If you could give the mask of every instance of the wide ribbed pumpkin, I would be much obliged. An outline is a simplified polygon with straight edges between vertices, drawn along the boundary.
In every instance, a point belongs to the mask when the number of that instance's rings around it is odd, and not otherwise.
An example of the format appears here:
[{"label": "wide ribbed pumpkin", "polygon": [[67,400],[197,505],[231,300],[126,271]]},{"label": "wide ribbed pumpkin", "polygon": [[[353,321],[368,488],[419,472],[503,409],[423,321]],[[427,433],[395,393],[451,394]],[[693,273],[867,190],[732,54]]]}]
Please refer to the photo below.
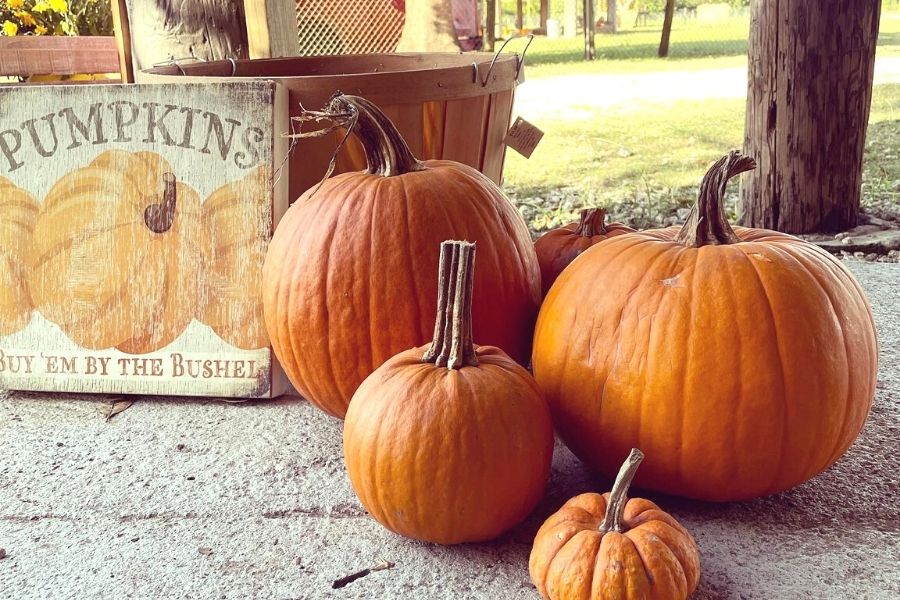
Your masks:
[{"label": "wide ribbed pumpkin", "polygon": [[473,168],[450,161],[416,161],[394,126],[373,104],[359,97],[337,96],[330,104],[328,115],[349,115],[347,125],[362,143],[368,163],[367,171],[337,175],[305,193],[291,206],[275,231],[264,265],[263,284],[265,320],[275,352],[294,386],[309,400],[332,415],[343,417],[352,395],[363,379],[394,354],[427,342],[434,319],[438,249],[445,239],[464,239],[478,243],[481,266],[475,280],[474,325],[477,340],[499,347],[524,364],[529,357],[534,322],[541,298],[539,267],[524,220],[498,187]]},{"label": "wide ribbed pumpkin", "polygon": [[603,208],[590,208],[581,210],[579,221],[551,230],[540,237],[534,244],[541,271],[542,290],[545,295],[562,271],[579,255],[590,247],[610,238],[635,231],[626,225],[616,222],[608,224],[605,222],[606,212]]},{"label": "wide ribbed pumpkin", "polygon": [[344,452],[348,475],[361,502],[373,517],[390,529],[407,537],[445,544],[481,541],[496,537],[523,520],[540,500],[548,478],[553,446],[553,433],[549,410],[530,374],[497,347],[473,346],[471,318],[474,244],[450,241],[442,247],[438,315],[432,344],[406,351],[388,360],[365,380],[354,395],[344,423]]},{"label": "wide ribbed pumpkin", "polygon": [[184,331],[196,312],[202,234],[199,197],[192,188],[176,180],[168,163],[154,152],[105,151],[87,166],[63,176],[48,192],[35,228],[32,255],[33,270],[28,280],[36,308],[81,347],[95,349],[114,347],[128,353],[147,353],[166,346]]},{"label": "wide ribbed pumpkin", "polygon": [[32,304],[27,287],[27,269],[28,253],[39,206],[31,195],[5,178],[0,177],[0,336],[10,335],[20,330],[28,323],[32,310]]},{"label": "wide ribbed pumpkin", "polygon": [[243,349],[261,348],[268,345],[262,306],[262,266],[271,232],[270,178],[268,168],[260,166],[254,169],[243,178],[220,187],[209,196],[203,205],[203,227],[207,235],[207,242],[204,246],[200,319],[228,343]]},{"label": "wide ribbed pumpkin", "polygon": [[544,301],[536,328],[533,362],[535,377],[548,397],[559,433],[578,457],[609,476],[615,472],[617,458],[637,445],[649,456],[637,480],[638,485],[673,494],[711,500],[740,500],[771,494],[801,484],[835,462],[853,442],[863,426],[874,396],[878,351],[872,315],[864,293],[842,262],[803,240],[773,231],[729,227],[721,208],[727,179],[756,165],[734,151],[713,165],[702,182],[700,197],[684,227],[623,235],[587,250],[565,270]]},{"label": "wide ribbed pumpkin", "polygon": [[620,470],[611,492],[603,494],[585,493],[571,499],[546,520],[536,535],[529,560],[530,575],[542,597],[548,600],[686,600],[696,588],[700,578],[700,555],[693,537],[678,521],[649,500],[627,497],[628,488],[644,456],[639,450],[633,449]]}]

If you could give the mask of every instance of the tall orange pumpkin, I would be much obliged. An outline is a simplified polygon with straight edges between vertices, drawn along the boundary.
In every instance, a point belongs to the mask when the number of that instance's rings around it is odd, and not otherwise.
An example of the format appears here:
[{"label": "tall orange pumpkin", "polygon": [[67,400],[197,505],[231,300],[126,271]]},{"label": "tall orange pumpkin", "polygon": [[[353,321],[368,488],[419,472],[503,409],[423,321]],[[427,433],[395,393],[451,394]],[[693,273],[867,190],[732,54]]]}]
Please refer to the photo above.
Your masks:
[{"label": "tall orange pumpkin", "polygon": [[562,271],[579,255],[592,246],[612,237],[636,231],[621,223],[616,222],[608,224],[605,222],[606,212],[603,208],[590,208],[581,210],[579,221],[551,230],[540,237],[534,244],[541,271],[542,290],[545,295]]},{"label": "tall orange pumpkin", "polygon": [[0,336],[5,336],[17,332],[28,323],[32,310],[32,302],[26,285],[27,275],[28,249],[31,243],[32,235],[39,208],[37,202],[29,193],[13,184],[7,179],[0,177]]},{"label": "tall orange pumpkin", "polygon": [[271,206],[268,192],[270,185],[268,168],[259,166],[240,180],[229,183],[215,190],[203,204],[203,228],[207,235],[207,242],[204,248],[203,280],[200,319],[228,343],[243,349],[261,348],[269,345],[262,310],[262,267],[271,231]]},{"label": "tall orange pumpkin", "polygon": [[196,312],[202,233],[199,196],[192,188],[176,180],[168,163],[155,152],[105,151],[87,166],[63,176],[48,192],[35,228],[29,284],[36,307],[80,346],[92,349],[114,348],[131,353],[147,353],[166,346],[185,330]]},{"label": "tall orange pumpkin", "polygon": [[385,526],[407,537],[445,544],[482,541],[496,537],[524,519],[541,498],[548,478],[553,446],[553,433],[549,409],[531,375],[497,347],[474,346],[471,317],[475,245],[464,242],[447,242],[441,246],[440,290],[432,344],[409,350],[392,357],[367,378],[352,397],[344,426],[344,451],[348,474],[356,493],[370,514]]},{"label": "tall orange pumpkin", "polygon": [[368,164],[366,171],[337,175],[303,194],[284,215],[270,244],[263,271],[264,316],[274,351],[296,389],[313,403],[332,415],[342,417],[357,386],[390,356],[428,341],[434,318],[438,248],[445,239],[465,239],[478,243],[482,265],[475,279],[474,329],[480,342],[498,346],[520,362],[528,361],[534,322],[541,299],[539,269],[533,245],[522,217],[494,183],[473,168],[451,161],[417,161],[392,123],[371,102],[352,96],[336,96],[330,105],[328,113],[349,115],[349,128],[363,144]]},{"label": "tall orange pumpkin", "polygon": [[835,462],[853,442],[864,424],[874,395],[878,352],[873,320],[865,295],[851,274],[838,260],[803,240],[773,231],[730,227],[723,214],[722,200],[728,178],[756,166],[751,160],[734,151],[713,165],[701,184],[700,197],[684,227],[624,235],[589,249],[561,275],[543,304],[536,328],[533,362],[535,376],[547,396],[561,437],[582,460],[608,475],[615,473],[617,457],[638,446],[649,456],[636,481],[641,487],[707,500],[740,500],[771,494],[801,484]]}]

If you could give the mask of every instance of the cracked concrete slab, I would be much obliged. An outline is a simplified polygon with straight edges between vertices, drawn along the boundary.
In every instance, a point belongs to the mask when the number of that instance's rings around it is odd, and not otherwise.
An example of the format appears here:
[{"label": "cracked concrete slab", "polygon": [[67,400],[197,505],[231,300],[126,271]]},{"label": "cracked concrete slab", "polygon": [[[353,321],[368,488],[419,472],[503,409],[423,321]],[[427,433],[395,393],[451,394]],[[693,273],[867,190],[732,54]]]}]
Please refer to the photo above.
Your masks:
[{"label": "cracked concrete slab", "polygon": [[[587,490],[607,490],[611,482],[590,474],[564,447],[557,445],[552,478],[545,499],[529,520],[494,543],[443,548],[399,538],[368,518],[349,486],[341,456],[341,423],[293,397],[239,406],[211,400],[142,399],[107,423],[108,398],[11,392],[0,400],[0,546],[9,555],[0,561],[0,598],[13,600],[186,598],[509,599],[537,599],[526,568],[530,545],[538,525],[568,497]],[[882,351],[876,401],[861,438],[832,469],[797,489],[755,502],[716,505],[650,495],[694,532],[701,550],[703,573],[697,600],[900,598],[900,451],[900,315],[900,265],[848,262],[869,294],[876,316]],[[333,591],[331,581],[383,560],[396,564]]]}]

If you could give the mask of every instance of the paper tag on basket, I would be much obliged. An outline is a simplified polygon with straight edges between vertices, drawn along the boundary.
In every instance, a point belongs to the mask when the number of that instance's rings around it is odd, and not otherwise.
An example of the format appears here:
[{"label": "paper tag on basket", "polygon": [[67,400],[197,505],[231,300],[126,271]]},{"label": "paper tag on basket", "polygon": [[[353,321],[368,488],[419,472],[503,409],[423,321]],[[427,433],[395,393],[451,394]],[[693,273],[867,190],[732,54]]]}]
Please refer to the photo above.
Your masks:
[{"label": "paper tag on basket", "polygon": [[521,117],[517,117],[515,121],[508,131],[504,141],[506,145],[519,153],[529,159],[533,152],[544,135],[544,132]]}]

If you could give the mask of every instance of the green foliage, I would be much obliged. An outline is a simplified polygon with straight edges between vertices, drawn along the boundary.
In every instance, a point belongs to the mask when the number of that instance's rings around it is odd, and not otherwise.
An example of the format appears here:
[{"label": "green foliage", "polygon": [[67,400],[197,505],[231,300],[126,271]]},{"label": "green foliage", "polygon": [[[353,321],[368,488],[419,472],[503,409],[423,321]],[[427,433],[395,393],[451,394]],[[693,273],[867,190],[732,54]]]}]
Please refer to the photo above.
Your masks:
[{"label": "green foliage", "polygon": [[113,28],[110,2],[106,0],[3,0],[0,4],[0,33],[5,36],[26,35],[57,35],[64,36],[87,35],[113,35]]}]

